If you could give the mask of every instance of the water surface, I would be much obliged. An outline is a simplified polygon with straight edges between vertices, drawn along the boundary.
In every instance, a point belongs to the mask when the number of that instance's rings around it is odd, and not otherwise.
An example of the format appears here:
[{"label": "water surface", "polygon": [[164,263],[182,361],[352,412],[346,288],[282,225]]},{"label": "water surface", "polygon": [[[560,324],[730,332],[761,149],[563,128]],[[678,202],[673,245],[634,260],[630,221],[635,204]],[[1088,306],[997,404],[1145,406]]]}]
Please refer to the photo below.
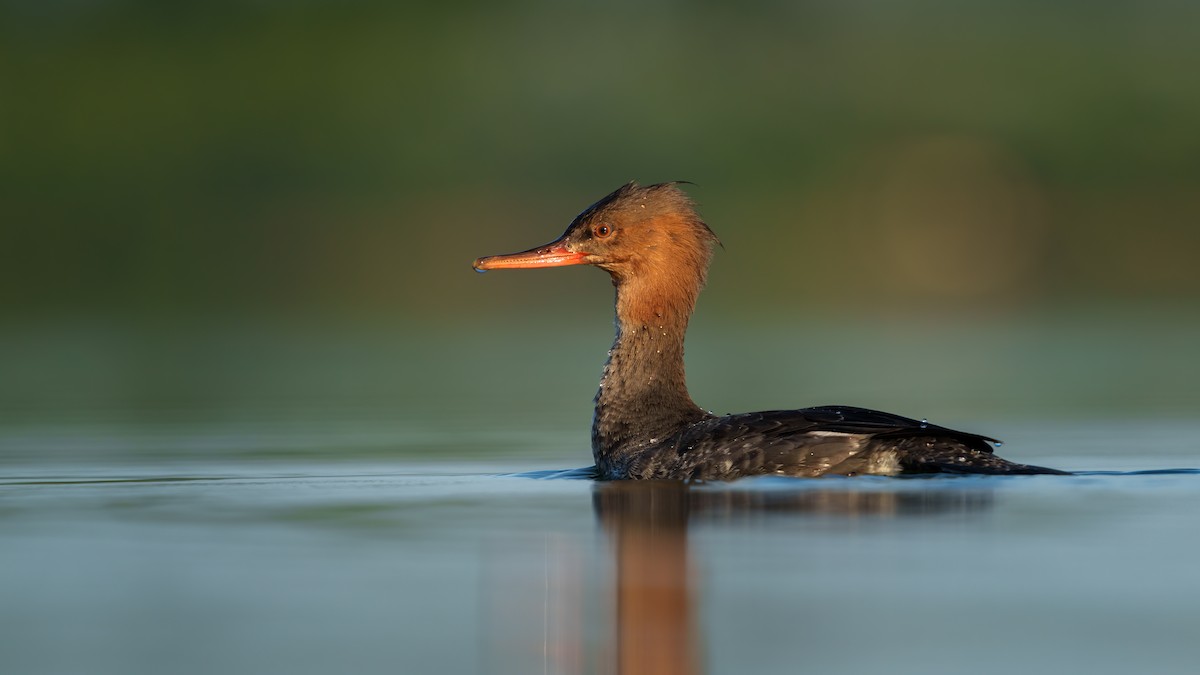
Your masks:
[{"label": "water surface", "polygon": [[[27,674],[289,673],[863,673],[1193,672],[1200,659],[1200,583],[1196,526],[1200,506],[1200,423],[1185,413],[1196,402],[1194,344],[1179,333],[1156,333],[1136,358],[1099,358],[1144,334],[1117,325],[1068,331],[1014,327],[918,341],[916,329],[873,342],[819,329],[804,339],[828,360],[810,362],[787,350],[795,335],[774,334],[718,339],[702,331],[691,354],[696,398],[722,410],[835,403],[869,405],[1001,437],[1012,460],[1085,472],[1076,476],[921,478],[755,479],[711,485],[599,484],[568,471],[589,464],[586,423],[608,327],[587,338],[551,339],[541,328],[497,344],[491,336],[401,342],[394,333],[342,339],[243,335],[223,343],[204,333],[167,343],[91,340],[85,349],[37,349],[38,340],[8,337],[0,447],[0,671]],[[747,358],[732,363],[710,356],[718,342]]]},{"label": "water surface", "polygon": [[[1030,429],[1019,459],[1078,469],[1166,472],[1020,477],[801,480],[762,478],[721,485],[620,485],[548,474],[582,464],[576,451],[486,463],[386,460],[271,459],[68,462],[13,461],[6,466],[0,497],[2,655],[6,673],[403,672],[995,672],[1190,672],[1200,653],[1193,631],[1200,621],[1196,517],[1200,512],[1200,474],[1168,471],[1195,465],[1193,447],[1147,440],[1200,437],[1200,427],[1124,424],[1106,428],[1068,429]],[[158,443],[197,443],[197,428],[182,438],[159,437]],[[395,432],[386,428],[360,431],[369,440]],[[239,445],[228,427],[216,430],[225,443]],[[247,432],[241,445],[253,447],[263,440]]]}]

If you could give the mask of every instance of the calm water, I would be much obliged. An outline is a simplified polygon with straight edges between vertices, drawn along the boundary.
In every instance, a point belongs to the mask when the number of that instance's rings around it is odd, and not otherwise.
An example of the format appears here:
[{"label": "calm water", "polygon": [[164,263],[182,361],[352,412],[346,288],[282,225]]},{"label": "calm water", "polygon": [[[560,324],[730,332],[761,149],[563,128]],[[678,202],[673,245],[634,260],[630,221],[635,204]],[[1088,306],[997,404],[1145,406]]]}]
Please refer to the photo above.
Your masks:
[{"label": "calm water", "polygon": [[[484,465],[458,462],[273,460],[9,464],[0,491],[2,663],[10,673],[633,672],[1192,672],[1200,653],[1200,580],[1197,576],[1200,475],[1194,472],[1020,478],[757,480],[713,486],[605,485],[535,471],[579,465],[575,452],[563,456]],[[1198,426],[1153,424],[1031,431],[1016,457],[1073,469],[1144,470],[1196,467],[1196,445],[1169,438],[1200,438]]]},{"label": "calm water", "polygon": [[[1052,386],[1025,409],[997,404],[989,415],[967,402],[864,385],[864,394],[794,401],[794,405],[856,401],[922,417],[926,409],[950,411],[930,419],[1004,437],[1002,453],[1016,460],[1092,473],[1078,476],[899,479],[753,480],[706,486],[600,484],[556,471],[587,465],[586,424],[598,354],[557,352],[529,377],[545,384],[498,397],[494,388],[470,386],[479,370],[504,375],[533,360],[514,345],[511,358],[467,350],[451,380],[423,388],[427,401],[390,395],[388,370],[355,399],[340,373],[365,374],[354,358],[305,351],[262,370],[240,379],[203,358],[194,369],[165,357],[119,399],[87,383],[107,381],[90,370],[73,376],[76,387],[26,380],[39,399],[0,427],[0,671],[7,673],[862,673],[1193,672],[1200,659],[1200,537],[1200,422],[1183,415],[1118,415],[1085,377],[1061,397],[1099,404],[1099,413],[1036,415],[1065,390],[1075,362],[1052,350],[1038,362]],[[1192,381],[1164,367],[1154,396],[1179,398]],[[1144,357],[1141,373],[1159,361],[1196,370],[1183,349]],[[724,373],[701,358],[699,379],[728,383],[764,373]],[[720,395],[756,406],[761,392],[734,388]],[[1001,404],[1013,391],[978,373]],[[944,373],[923,391],[953,389],[957,381]],[[369,340],[343,350],[374,362]],[[975,363],[961,352],[939,350],[942,361]],[[860,383],[888,382],[864,368]],[[847,387],[832,379],[804,389]],[[1002,375],[1005,362],[980,366]]]}]

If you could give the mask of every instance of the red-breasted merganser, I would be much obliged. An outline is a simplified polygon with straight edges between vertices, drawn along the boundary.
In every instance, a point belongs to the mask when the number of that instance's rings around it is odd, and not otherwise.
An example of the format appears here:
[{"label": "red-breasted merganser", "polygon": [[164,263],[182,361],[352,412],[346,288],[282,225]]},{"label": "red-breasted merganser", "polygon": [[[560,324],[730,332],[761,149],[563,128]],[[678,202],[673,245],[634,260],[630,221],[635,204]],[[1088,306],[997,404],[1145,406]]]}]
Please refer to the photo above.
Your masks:
[{"label": "red-breasted merganser", "polygon": [[819,476],[827,475],[970,474],[1063,474],[1057,470],[1010,462],[993,454],[993,439],[892,414],[848,406],[830,406],[718,416],[695,405],[685,385],[684,340],[687,324],[704,281],[716,236],[700,218],[688,196],[673,182],[642,187],[631,181],[584,210],[556,241],[524,252],[478,258],[472,265],[478,271],[591,264],[608,272],[616,289],[616,334],[595,401],[592,444],[598,475],[604,479],[728,480],[752,475]]}]

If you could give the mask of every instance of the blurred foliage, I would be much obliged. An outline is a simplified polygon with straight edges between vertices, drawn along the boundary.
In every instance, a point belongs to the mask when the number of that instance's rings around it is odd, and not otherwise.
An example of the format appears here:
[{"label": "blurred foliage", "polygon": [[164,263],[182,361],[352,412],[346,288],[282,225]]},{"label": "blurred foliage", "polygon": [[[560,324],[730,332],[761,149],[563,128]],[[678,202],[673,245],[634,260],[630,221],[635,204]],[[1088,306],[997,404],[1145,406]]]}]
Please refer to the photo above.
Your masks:
[{"label": "blurred foliage", "polygon": [[711,301],[747,311],[773,310],[786,294],[800,307],[865,306],[915,302],[1015,306],[1060,302],[1195,301],[1200,294],[1200,40],[1200,4],[1179,2],[853,1],[740,3],[626,2],[407,3],[360,1],[175,2],[100,0],[0,0],[0,300],[7,316],[84,313],[159,316],[276,312],[451,316],[531,301],[522,284],[554,287],[533,296],[543,300],[606,284],[570,274],[477,283],[466,266],[477,255],[527,248],[555,236],[578,210],[626,180],[692,179],[704,215],[729,248],[718,260]]}]

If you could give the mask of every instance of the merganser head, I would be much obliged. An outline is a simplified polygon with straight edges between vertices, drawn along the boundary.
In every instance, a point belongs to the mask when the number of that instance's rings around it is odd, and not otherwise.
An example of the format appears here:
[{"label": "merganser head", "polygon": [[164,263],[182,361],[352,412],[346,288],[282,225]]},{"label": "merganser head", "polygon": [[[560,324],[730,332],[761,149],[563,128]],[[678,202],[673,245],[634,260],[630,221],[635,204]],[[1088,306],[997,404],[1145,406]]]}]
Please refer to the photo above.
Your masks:
[{"label": "merganser head", "polygon": [[590,206],[576,217],[560,238],[550,243],[523,252],[479,258],[472,265],[478,271],[590,264],[608,271],[617,285],[634,279],[663,275],[687,278],[698,287],[703,282],[716,236],[698,216],[690,199],[674,182],[642,187],[631,181]]}]

